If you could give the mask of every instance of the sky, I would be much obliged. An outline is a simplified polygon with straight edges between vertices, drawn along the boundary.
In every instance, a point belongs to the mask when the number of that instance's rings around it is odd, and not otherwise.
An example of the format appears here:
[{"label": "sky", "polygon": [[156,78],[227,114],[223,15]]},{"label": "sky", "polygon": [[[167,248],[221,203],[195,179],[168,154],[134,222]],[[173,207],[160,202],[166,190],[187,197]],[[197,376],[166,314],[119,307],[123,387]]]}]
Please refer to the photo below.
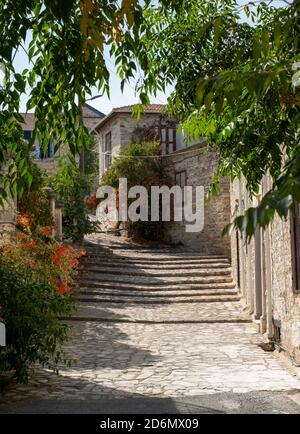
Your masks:
[{"label": "sky", "polygon": [[[126,84],[123,93],[121,92],[120,85],[120,80],[116,74],[114,65],[112,61],[108,58],[107,66],[110,73],[110,99],[107,95],[92,101],[86,101],[93,107],[107,115],[113,108],[128,105],[137,104],[137,98],[135,95],[135,82],[132,80],[130,84]],[[15,60],[15,67],[18,72],[20,72],[25,68],[30,68],[27,62],[27,56],[23,50],[20,50],[17,54]],[[160,92],[157,97],[151,96],[151,103],[166,104],[167,98],[173,89],[169,87],[166,94]],[[26,112],[26,102],[28,98],[25,94],[21,100],[21,112]],[[99,94],[96,88],[92,90],[92,95],[95,96]],[[27,89],[28,92],[31,89]]]},{"label": "sky", "polygon": [[[134,91],[135,84],[134,80],[125,86],[123,93],[121,92],[120,85],[120,80],[116,74],[114,64],[108,54],[106,57],[107,61],[107,66],[110,72],[110,98],[104,96],[95,100],[88,102],[91,106],[106,114],[108,114],[113,108],[137,103],[138,101]],[[23,49],[20,49],[15,58],[15,67],[18,72],[20,72],[25,68],[31,69],[27,61],[27,56]],[[167,98],[172,91],[172,87],[170,85],[165,93],[167,94],[160,93],[155,97],[151,97],[151,103],[164,104],[167,102]],[[25,94],[21,100],[21,112],[26,112],[26,102],[28,98]],[[279,6],[284,5],[284,1],[278,0],[273,3]],[[92,89],[92,95],[94,96],[98,95],[97,89]],[[242,0],[238,3],[242,5],[249,2],[246,0]],[[245,19],[243,12],[241,12],[241,19]],[[31,89],[27,89],[28,92]]]}]

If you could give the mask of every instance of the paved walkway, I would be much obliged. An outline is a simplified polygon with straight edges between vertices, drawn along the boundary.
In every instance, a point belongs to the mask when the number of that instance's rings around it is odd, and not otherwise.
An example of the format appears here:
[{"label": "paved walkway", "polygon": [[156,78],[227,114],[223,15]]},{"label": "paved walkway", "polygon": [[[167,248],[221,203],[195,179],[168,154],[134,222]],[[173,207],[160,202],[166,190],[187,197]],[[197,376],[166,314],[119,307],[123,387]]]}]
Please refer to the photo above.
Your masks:
[{"label": "paved walkway", "polygon": [[[214,302],[196,303],[170,303],[165,306],[149,305],[144,307],[138,304],[101,304],[101,309],[113,322],[97,321],[92,314],[93,321],[80,320],[71,322],[73,330],[72,339],[66,347],[68,354],[76,360],[71,368],[62,367],[59,376],[44,369],[37,369],[27,385],[19,385],[10,389],[0,401],[0,412],[68,413],[123,413],[147,412],[162,413],[190,412],[194,413],[243,412],[300,413],[300,379],[288,370],[274,354],[263,351],[259,346],[263,339],[256,332],[252,323],[239,320],[249,321],[239,302],[229,302],[226,306]],[[204,319],[233,320],[229,323],[216,322],[200,323]],[[133,319],[155,320],[153,323],[129,322]],[[176,317],[183,323],[162,323]]]}]

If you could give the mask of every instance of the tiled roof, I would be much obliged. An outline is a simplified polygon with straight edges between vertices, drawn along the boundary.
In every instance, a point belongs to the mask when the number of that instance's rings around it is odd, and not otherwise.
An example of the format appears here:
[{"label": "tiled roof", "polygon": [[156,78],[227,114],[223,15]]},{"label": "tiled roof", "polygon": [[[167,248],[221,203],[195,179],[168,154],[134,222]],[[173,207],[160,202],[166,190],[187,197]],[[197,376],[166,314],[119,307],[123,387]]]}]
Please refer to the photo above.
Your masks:
[{"label": "tiled roof", "polygon": [[[113,116],[117,114],[128,113],[132,113],[134,105],[129,105],[125,106],[119,107],[113,109],[107,116],[100,120],[95,128],[95,130],[99,127],[105,124],[107,120],[108,120]],[[151,105],[144,106],[143,109],[143,113],[146,114],[158,114],[163,113],[166,107],[166,105],[162,104],[149,104]]]},{"label": "tiled roof", "polygon": [[[162,113],[165,109],[166,105],[162,104],[151,104],[147,106],[144,106],[144,113]],[[133,109],[134,106],[132,105],[127,105],[129,106],[118,107],[113,109],[112,112],[123,113],[131,113]]]},{"label": "tiled roof", "polygon": [[[85,125],[88,129],[93,129],[105,115],[101,112],[95,109],[87,104],[86,103],[83,107],[83,121]],[[24,123],[21,124],[23,130],[33,130],[35,126],[35,122],[34,115],[33,113],[21,113],[24,119]]]}]

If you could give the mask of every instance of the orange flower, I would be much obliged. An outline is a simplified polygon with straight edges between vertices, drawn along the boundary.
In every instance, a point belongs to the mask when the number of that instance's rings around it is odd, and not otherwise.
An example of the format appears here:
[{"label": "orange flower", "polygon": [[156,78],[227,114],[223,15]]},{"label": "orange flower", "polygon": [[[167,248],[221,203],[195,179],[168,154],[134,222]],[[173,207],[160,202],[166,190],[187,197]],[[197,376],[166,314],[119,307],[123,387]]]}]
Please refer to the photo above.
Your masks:
[{"label": "orange flower", "polygon": [[24,234],[18,234],[17,236],[17,240],[20,241],[24,241],[26,239],[26,235]]},{"label": "orange flower", "polygon": [[12,250],[12,246],[8,244],[9,245],[5,245],[3,248],[3,252],[4,256],[8,255],[11,251]]},{"label": "orange flower", "polygon": [[60,246],[56,249],[55,254],[57,255],[61,255],[65,252],[66,248],[64,246]]},{"label": "orange flower", "polygon": [[28,242],[24,244],[24,247],[27,249],[31,249],[35,247],[36,245],[36,241],[34,240],[30,241],[32,242]]},{"label": "orange flower", "polygon": [[44,226],[46,227],[42,228],[43,233],[48,237],[50,237],[48,238],[52,237],[52,233],[53,231],[52,227],[48,226]]},{"label": "orange flower", "polygon": [[18,226],[29,227],[30,225],[30,219],[28,214],[26,213],[25,213],[21,215],[16,219],[16,225]]},{"label": "orange flower", "polygon": [[52,259],[54,263],[58,266],[62,265],[61,264],[61,260],[60,258],[56,256],[52,256]]},{"label": "orange flower", "polygon": [[69,292],[70,290],[69,286],[66,284],[60,284],[58,288],[58,290],[59,294],[63,295]]},{"label": "orange flower", "polygon": [[60,283],[61,282],[57,279],[54,279],[52,278],[50,279],[52,284],[57,287],[59,287]]}]

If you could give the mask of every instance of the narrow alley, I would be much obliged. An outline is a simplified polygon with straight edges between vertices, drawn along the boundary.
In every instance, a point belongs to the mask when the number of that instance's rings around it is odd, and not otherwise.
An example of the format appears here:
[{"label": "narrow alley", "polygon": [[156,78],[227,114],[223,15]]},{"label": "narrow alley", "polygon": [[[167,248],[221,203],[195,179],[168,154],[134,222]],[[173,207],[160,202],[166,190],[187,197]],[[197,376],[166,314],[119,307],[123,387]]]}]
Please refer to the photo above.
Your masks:
[{"label": "narrow alley", "polygon": [[74,361],[70,368],[62,367],[59,376],[45,369],[37,369],[27,385],[19,385],[10,389],[0,403],[0,412],[39,413],[148,413],[296,413],[300,413],[300,377],[276,355],[261,348],[262,336],[257,333],[249,315],[243,307],[231,276],[231,266],[227,259],[220,256],[202,257],[192,250],[186,251],[181,248],[158,248],[133,245],[116,237],[99,238],[91,236],[85,246],[87,252],[78,281],[81,290],[77,296],[78,310],[72,321],[72,339],[65,348]]}]

